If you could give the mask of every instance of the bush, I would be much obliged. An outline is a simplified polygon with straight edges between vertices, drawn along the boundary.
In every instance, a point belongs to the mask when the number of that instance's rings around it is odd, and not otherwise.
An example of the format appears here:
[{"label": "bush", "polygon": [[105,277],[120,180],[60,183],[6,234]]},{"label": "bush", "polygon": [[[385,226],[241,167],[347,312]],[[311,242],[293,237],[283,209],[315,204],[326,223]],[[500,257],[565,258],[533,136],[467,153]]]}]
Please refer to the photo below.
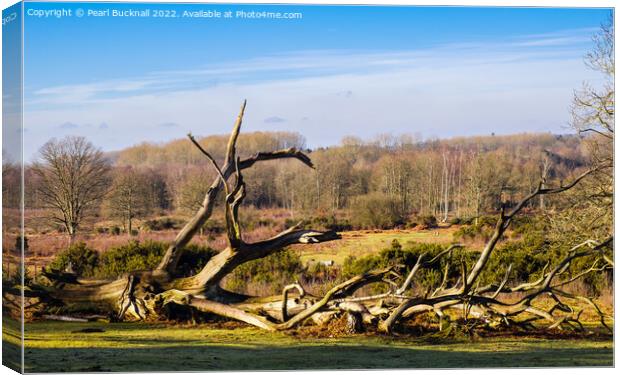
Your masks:
[{"label": "bush", "polygon": [[330,230],[339,232],[342,231],[347,231],[352,229],[352,225],[345,219],[338,219],[335,215],[331,215],[327,216],[323,215],[321,216],[317,216],[312,218],[310,223],[313,228],[318,228],[322,230]]},{"label": "bush", "polygon": [[183,223],[179,220],[168,217],[163,217],[165,218],[160,218],[148,220],[143,223],[142,226],[143,230],[158,231],[170,229],[180,229]]},{"label": "bush", "polygon": [[513,218],[511,226],[512,231],[515,236],[519,236],[523,237],[533,233],[545,231],[545,225],[544,221],[539,218],[523,216],[519,216],[514,218]]},{"label": "bush", "polygon": [[70,263],[74,272],[79,276],[89,277],[94,275],[94,272],[99,260],[99,255],[94,249],[89,248],[85,243],[81,242],[79,243],[75,243],[71,245],[66,249],[57,254],[49,266],[53,270],[60,271],[64,271]]},{"label": "bush", "polygon": [[498,219],[497,217],[489,216],[483,216],[476,219],[471,220],[470,224],[461,226],[458,230],[453,233],[453,238],[458,241],[459,240],[467,241],[468,240],[472,241],[478,239],[486,241],[490,238],[495,228],[496,223]]},{"label": "bush", "polygon": [[551,251],[541,237],[533,241],[527,241],[509,242],[497,247],[489,261],[487,268],[481,275],[481,281],[486,282],[497,281],[504,277],[508,265],[512,264],[512,270],[510,279],[515,282],[521,282],[532,281],[541,276],[542,270],[547,262],[553,261],[553,257],[548,256]]},{"label": "bush", "polygon": [[[159,264],[169,244],[163,242],[149,241],[141,242],[133,240],[126,244],[112,248],[101,254],[89,248],[83,243],[78,243],[57,254],[49,267],[54,270],[64,271],[70,261],[73,269],[77,275],[87,277],[94,276],[106,278],[113,278],[128,272],[152,269]],[[192,275],[199,271],[216,252],[208,247],[197,245],[188,245],[179,260],[178,271],[178,276],[187,276]]]},{"label": "bush", "polygon": [[[481,282],[486,283],[499,280],[504,277],[508,265],[513,264],[509,283],[517,284],[524,282],[532,282],[540,278],[546,265],[549,270],[556,266],[568,253],[573,244],[565,244],[554,242],[547,238],[544,223],[538,220],[524,220],[517,224],[515,229],[520,233],[520,239],[503,243],[496,248],[485,271],[481,275]],[[605,287],[608,274],[595,272],[587,275],[580,282],[588,288],[587,293],[596,296]],[[566,280],[589,268],[593,261],[592,257],[582,257],[574,260],[569,270],[558,276],[556,280]]]},{"label": "bush", "polygon": [[459,217],[453,217],[447,222],[452,225],[457,225],[462,224],[464,223],[464,219]]},{"label": "bush", "polygon": [[[24,276],[24,285],[28,286],[31,285],[33,279],[27,267],[24,270],[21,262],[19,263],[9,263],[10,265],[9,269],[2,267],[2,285],[5,290],[11,289],[16,287],[22,285],[22,277],[21,275],[23,270]],[[10,275],[8,272],[10,268]]]},{"label": "bush", "polygon": [[453,233],[453,237],[455,241],[461,240],[465,241],[469,240],[473,240],[481,235],[481,228],[476,226],[470,225],[464,225],[458,229]]},{"label": "bush", "polygon": [[431,215],[426,215],[420,217],[416,220],[419,224],[421,227],[421,229],[427,229],[436,228],[437,226],[437,220],[435,216]]},{"label": "bush", "polygon": [[[303,220],[301,225],[304,227],[310,228],[318,230],[330,230],[339,232],[344,231],[352,230],[353,226],[345,219],[339,219],[334,215],[322,215],[318,216],[314,216],[308,219]],[[286,218],[284,223],[285,227],[291,227],[299,223],[299,220],[291,218]]]},{"label": "bush", "polygon": [[412,268],[419,256],[424,253],[427,253],[427,260],[444,249],[442,245],[421,243],[409,243],[405,249],[397,240],[393,240],[390,248],[385,249],[377,254],[368,255],[360,258],[350,257],[346,258],[343,267],[343,276],[348,278],[368,272],[374,269],[378,269],[396,265],[403,265],[407,268]]},{"label": "bush", "polygon": [[[393,241],[391,247],[383,250],[378,254],[368,255],[357,259],[353,257],[349,257],[345,259],[342,271],[343,277],[348,278],[365,273],[372,270],[384,268],[389,266],[400,265],[405,267],[399,271],[404,275],[407,275],[422,254],[426,253],[425,259],[428,261],[445,249],[443,246],[435,244],[411,243],[407,244],[406,248],[403,248],[398,241]],[[455,250],[454,255],[442,258],[437,262],[428,268],[423,268],[418,271],[416,279],[416,285],[425,288],[437,288],[441,282],[443,274],[446,264],[450,263],[450,271],[448,278],[454,282],[459,276],[460,258],[464,257],[466,262],[473,263],[473,259],[475,255],[464,250]],[[377,284],[371,290],[376,293],[386,291],[386,286]]]},{"label": "bush", "polygon": [[[149,241],[142,243],[138,241],[131,241],[126,244],[112,248],[102,254],[96,269],[96,274],[101,277],[115,277],[128,272],[152,269],[158,265],[162,258],[169,244],[163,242]],[[215,253],[215,251],[207,247],[195,245],[188,245],[185,250],[179,261],[178,271],[179,275],[186,276],[194,274],[202,268],[206,263]]]},{"label": "bush", "polygon": [[399,202],[395,199],[386,196],[380,193],[371,194],[359,197],[352,209],[352,220],[355,225],[362,228],[390,229],[405,223],[405,216],[400,207]]},{"label": "bush", "polygon": [[291,282],[299,276],[304,270],[299,255],[291,250],[285,250],[270,255],[264,258],[248,262],[241,265],[234,270],[226,281],[228,287],[239,292],[243,292],[249,283],[257,283],[268,284],[274,290],[280,290],[287,284]]},{"label": "bush", "polygon": [[180,275],[186,276],[190,276],[195,274],[201,270],[211,258],[217,254],[218,252],[208,247],[194,244],[191,244],[186,247],[179,261],[177,270]]},{"label": "bush", "polygon": [[142,244],[138,241],[131,240],[126,244],[111,248],[101,255],[96,274],[101,277],[115,277],[127,272],[150,269],[154,268],[160,261],[166,249],[166,245],[160,242],[148,241]]}]

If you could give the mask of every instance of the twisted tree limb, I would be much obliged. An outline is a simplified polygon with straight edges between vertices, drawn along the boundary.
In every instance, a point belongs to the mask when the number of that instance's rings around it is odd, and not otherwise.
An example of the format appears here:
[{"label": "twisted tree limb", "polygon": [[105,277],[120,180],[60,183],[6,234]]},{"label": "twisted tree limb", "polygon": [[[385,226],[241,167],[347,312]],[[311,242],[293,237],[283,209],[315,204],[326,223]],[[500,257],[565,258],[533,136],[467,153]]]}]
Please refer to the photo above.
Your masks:
[{"label": "twisted tree limb", "polygon": [[[548,263],[537,280],[509,287],[511,264],[507,267],[504,277],[498,284],[480,285],[480,275],[487,267],[495,249],[514,218],[531,200],[540,195],[561,193],[573,187],[597,168],[586,171],[566,185],[553,188],[547,187],[545,172],[535,190],[509,210],[502,208],[493,232],[470,270],[461,258],[461,271],[450,274],[450,261],[445,265],[438,288],[421,291],[415,280],[420,274],[462,246],[458,244],[451,245],[428,261],[426,253],[420,255],[406,276],[399,273],[404,266],[371,271],[354,277],[335,286],[322,296],[316,297],[307,294],[300,283],[285,286],[281,295],[264,298],[252,298],[223,290],[219,285],[223,278],[241,264],[268,256],[294,244],[313,244],[340,238],[336,232],[304,229],[298,224],[270,238],[251,243],[244,240],[239,219],[239,210],[247,193],[242,171],[261,161],[295,158],[313,169],[311,159],[302,152],[293,148],[270,152],[260,152],[242,161],[237,155],[236,147],[246,106],[244,101],[228,141],[225,159],[221,166],[190,133],[189,140],[209,161],[217,173],[204,198],[202,206],[176,237],[156,269],[131,273],[116,280],[83,280],[69,274],[43,274],[51,280],[50,285],[36,287],[30,294],[45,294],[66,303],[106,303],[116,314],[118,319],[147,319],[160,317],[164,307],[183,306],[198,311],[240,321],[267,330],[287,330],[298,326],[309,320],[324,322],[346,313],[353,331],[361,324],[376,325],[379,330],[390,333],[399,322],[425,312],[434,312],[440,319],[440,327],[449,310],[458,311],[466,322],[472,317],[488,323],[492,321],[527,329],[533,322],[542,321],[550,329],[581,328],[580,317],[583,311],[570,305],[567,300],[581,301],[595,309],[604,327],[609,318],[591,298],[568,293],[561,288],[595,272],[601,272],[613,267],[613,260],[602,251],[612,246],[613,236],[600,242],[589,240],[575,246],[553,267]],[[177,274],[177,268],[183,249],[211,216],[218,194],[224,189],[227,247],[211,258],[201,270],[193,276],[183,277]],[[590,267],[564,279],[576,259],[594,257]],[[366,286],[374,283],[388,284],[388,291],[371,295],[356,293]],[[549,309],[533,306],[533,302],[543,296],[549,296],[555,304]],[[515,302],[506,302],[500,297],[518,292],[522,296]],[[291,290],[298,290],[299,298],[289,298]]]}]

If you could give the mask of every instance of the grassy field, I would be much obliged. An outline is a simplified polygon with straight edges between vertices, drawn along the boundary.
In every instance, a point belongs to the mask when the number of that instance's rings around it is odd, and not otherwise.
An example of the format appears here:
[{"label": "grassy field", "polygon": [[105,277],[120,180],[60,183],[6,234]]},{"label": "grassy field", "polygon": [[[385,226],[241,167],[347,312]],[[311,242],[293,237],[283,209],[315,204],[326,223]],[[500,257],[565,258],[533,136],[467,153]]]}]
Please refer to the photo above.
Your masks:
[{"label": "grassy field", "polygon": [[450,243],[453,239],[453,232],[457,229],[453,227],[451,228],[440,228],[429,230],[375,230],[351,231],[339,233],[343,236],[341,240],[310,245],[298,245],[293,248],[299,252],[303,263],[333,260],[335,264],[342,264],[345,258],[349,256],[353,256],[358,257],[378,252],[386,248],[389,248],[393,240],[397,240],[403,245],[409,242],[436,243],[443,244]]},{"label": "grassy field", "polygon": [[[167,326],[162,324],[124,323],[111,324],[96,323],[35,322],[26,325],[26,372],[93,371],[128,371],[217,370],[284,369],[373,368],[423,368],[502,367],[589,366],[613,366],[613,343],[610,339],[544,339],[521,337],[500,337],[479,339],[472,344],[470,340],[433,342],[427,338],[372,336],[355,336],[332,338],[301,337],[290,333],[269,333],[253,328],[215,328],[211,326]],[[10,334],[17,328],[14,322],[4,320],[3,340],[6,344],[18,344],[17,337]]]}]

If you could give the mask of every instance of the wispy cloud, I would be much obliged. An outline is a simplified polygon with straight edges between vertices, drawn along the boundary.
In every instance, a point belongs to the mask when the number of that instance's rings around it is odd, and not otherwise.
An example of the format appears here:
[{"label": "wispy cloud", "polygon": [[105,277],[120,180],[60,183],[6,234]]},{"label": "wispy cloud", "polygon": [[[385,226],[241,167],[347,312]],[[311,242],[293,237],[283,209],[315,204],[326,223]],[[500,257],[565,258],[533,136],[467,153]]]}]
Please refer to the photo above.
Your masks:
[{"label": "wispy cloud", "polygon": [[[589,33],[582,29],[558,33],[520,37],[489,43],[449,44],[423,50],[391,51],[304,51],[265,56],[238,62],[185,70],[145,73],[142,77],[42,88],[27,93],[26,124],[38,130],[30,136],[27,153],[32,153],[53,134],[49,124],[66,122],[70,119],[81,124],[109,124],[110,130],[123,131],[122,140],[98,138],[98,144],[107,149],[116,149],[143,141],[159,141],[182,136],[181,129],[205,134],[226,133],[240,101],[247,97],[249,104],[245,125],[248,130],[260,130],[266,122],[271,130],[296,130],[307,136],[309,146],[333,144],[346,135],[371,136],[380,132],[419,132],[426,136],[440,136],[529,131],[560,131],[567,121],[567,110],[573,90],[584,80],[597,79],[584,65],[581,57],[588,47]],[[72,131],[88,136],[92,129],[81,127]]]},{"label": "wispy cloud", "polygon": [[[539,59],[562,58],[574,54],[577,44],[589,41],[589,30],[580,29],[548,34],[523,36],[497,42],[475,43],[452,43],[422,50],[396,51],[375,51],[319,50],[290,52],[248,59],[244,61],[215,64],[203,68],[171,71],[164,71],[145,73],[142,77],[127,79],[117,79],[100,82],[75,84],[41,88],[27,94],[28,104],[34,106],[55,104],[80,105],[110,98],[193,89],[197,87],[203,88],[230,83],[270,81],[286,78],[314,77],[345,74],[370,74],[380,72],[403,70],[433,66],[439,67],[451,64],[455,61],[462,65],[483,64],[497,64]],[[547,47],[563,47],[551,49]]]},{"label": "wispy cloud", "polygon": [[535,40],[529,40],[521,42],[516,43],[517,46],[526,47],[538,47],[561,46],[568,46],[580,43],[588,42],[590,38],[582,37],[556,37],[554,38],[543,38]]}]

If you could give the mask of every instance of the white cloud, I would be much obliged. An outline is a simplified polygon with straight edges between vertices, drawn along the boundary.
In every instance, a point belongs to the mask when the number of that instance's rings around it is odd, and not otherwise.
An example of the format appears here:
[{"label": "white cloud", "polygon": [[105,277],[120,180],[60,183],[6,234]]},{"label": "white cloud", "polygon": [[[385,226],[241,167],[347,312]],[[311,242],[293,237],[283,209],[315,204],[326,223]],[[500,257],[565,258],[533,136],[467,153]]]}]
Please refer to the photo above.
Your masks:
[{"label": "white cloud", "polygon": [[[568,118],[568,109],[573,89],[579,87],[583,80],[595,80],[597,76],[585,68],[581,56],[584,52],[566,39],[581,37],[566,33],[518,38],[502,43],[448,45],[426,50],[389,52],[311,51],[263,57],[237,63],[183,71],[146,73],[138,78],[40,89],[28,95],[25,122],[32,129],[25,153],[27,157],[52,136],[63,136],[62,132],[91,136],[96,144],[108,150],[117,149],[143,141],[161,141],[181,137],[189,131],[199,134],[228,133],[243,98],[249,99],[245,125],[247,130],[294,130],[306,136],[310,146],[334,144],[343,136],[352,134],[367,137],[386,132],[420,133],[425,136],[444,136],[532,131],[561,131]],[[109,126],[95,138],[93,128],[59,129],[50,124],[68,123],[105,123]],[[275,114],[284,121],[265,122]],[[178,126],[160,126],[163,124],[183,124]],[[554,48],[540,48],[553,44]]]}]

